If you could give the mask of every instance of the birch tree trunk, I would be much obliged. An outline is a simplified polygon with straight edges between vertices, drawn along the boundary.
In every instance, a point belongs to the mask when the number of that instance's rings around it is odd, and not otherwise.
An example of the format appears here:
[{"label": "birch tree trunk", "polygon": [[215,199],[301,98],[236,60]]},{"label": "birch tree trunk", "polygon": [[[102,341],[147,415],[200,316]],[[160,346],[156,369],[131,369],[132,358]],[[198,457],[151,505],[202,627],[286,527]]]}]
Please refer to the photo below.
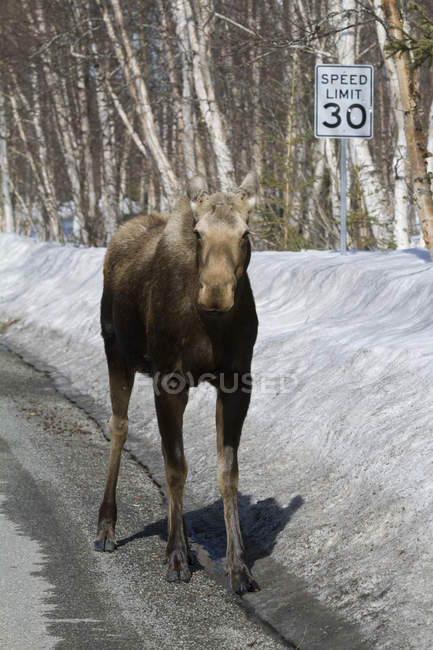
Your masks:
[{"label": "birch tree trunk", "polygon": [[324,153],[326,159],[329,172],[330,182],[330,199],[333,222],[338,224],[340,220],[340,201],[339,197],[340,193],[339,180],[339,169],[337,157],[335,149],[335,141],[329,138],[321,139],[323,143]]},{"label": "birch tree trunk", "polygon": [[6,118],[5,109],[4,90],[2,78],[0,75],[0,164],[1,180],[4,220],[4,228],[6,232],[15,232],[15,223],[9,186],[9,164],[8,159],[7,136]]},{"label": "birch tree trunk", "polygon": [[[55,118],[54,123],[57,133],[58,141],[64,158],[66,169],[70,184],[75,211],[74,220],[74,233],[81,242],[87,245],[89,241],[86,219],[82,209],[82,200],[83,194],[79,166],[80,162],[79,147],[77,143],[76,135],[73,130],[73,124],[65,81],[59,77],[50,58],[52,52],[47,48],[43,48],[41,55],[42,67],[46,83],[50,92],[53,104]],[[39,36],[43,39],[44,43],[48,41],[50,36],[42,6],[40,0],[35,4],[36,26]],[[46,160],[40,173],[45,174],[44,168],[49,169]],[[23,3],[29,12],[27,0]],[[37,86],[33,91],[37,96]]]},{"label": "birch tree trunk", "polygon": [[[176,15],[183,13],[187,28],[192,57],[192,66],[194,86],[202,115],[207,127],[215,157],[218,179],[223,192],[233,188],[235,181],[233,162],[227,139],[225,122],[217,104],[214,87],[211,77],[210,70],[209,45],[209,34],[208,29],[202,28],[198,29],[193,16],[190,0],[176,0]],[[202,20],[200,5],[195,6],[198,19]]]},{"label": "birch tree trunk", "polygon": [[[433,201],[430,180],[427,170],[426,155],[427,157],[426,142],[427,138],[420,125],[417,113],[418,87],[416,72],[411,66],[410,54],[406,51],[395,57],[396,66],[403,109],[407,147],[412,170],[414,191],[418,215],[425,244],[433,258]],[[382,6],[391,36],[400,40],[403,33],[403,23],[396,0],[383,0]]]},{"label": "birch tree trunk", "polygon": [[[92,154],[90,148],[91,139],[90,128],[88,116],[88,103],[85,80],[85,75],[82,62],[77,63],[77,88],[81,134],[81,146],[84,172],[81,193],[82,203],[86,204],[86,219],[84,218],[83,211],[84,205],[80,212],[82,212],[78,219],[74,219],[74,226],[76,223],[77,236],[80,241],[86,241],[86,235],[89,225],[94,223],[96,219],[96,214],[97,202]],[[82,225],[85,225],[85,232],[82,231]]]},{"label": "birch tree trunk", "polygon": [[[320,205],[322,193],[323,181],[325,173],[325,159],[324,152],[316,146],[312,149],[313,155],[313,161],[314,165],[313,178],[311,190],[307,204],[307,222],[305,231],[305,237],[309,238],[310,242],[313,246],[317,246],[318,238],[316,235],[315,228],[316,220],[315,215],[318,205]],[[323,141],[323,138],[316,144],[320,145]]]},{"label": "birch tree trunk", "polygon": [[144,142],[135,128],[133,122],[126,113],[118,97],[112,87],[108,77],[107,76],[103,82],[104,86],[110,97],[116,110],[124,125],[141,154],[147,159],[150,158]]},{"label": "birch tree trunk", "polygon": [[56,114],[58,122],[57,134],[59,143],[63,154],[67,173],[70,182],[73,202],[75,210],[74,219],[75,234],[78,240],[86,245],[89,245],[89,235],[86,217],[83,209],[84,185],[80,172],[81,152],[81,147],[77,141],[77,137],[73,129],[65,81],[54,78],[48,82],[53,90],[56,83],[56,89],[53,97],[56,108]]},{"label": "birch tree trunk", "polygon": [[430,179],[430,186],[433,193],[433,99],[432,101],[429,114],[429,125],[428,132],[427,149],[429,154],[430,154],[427,158],[427,169]]},{"label": "birch tree trunk", "polygon": [[[18,107],[17,98],[21,99],[22,104],[26,104],[24,97],[20,91],[16,80],[13,74],[10,75],[14,83],[14,92],[9,93],[9,100],[11,105],[14,121],[25,150],[25,154],[36,182],[37,190],[44,214],[41,223],[43,238],[47,240],[49,231],[54,240],[58,240],[60,231],[60,226],[56,203],[52,188],[47,183],[46,169],[43,173],[42,166],[35,156],[31,148],[26,134]],[[39,143],[40,148],[44,151],[44,143]]]},{"label": "birch tree trunk", "polygon": [[194,143],[194,134],[193,103],[193,99],[191,87],[191,79],[189,67],[186,63],[186,57],[184,54],[183,59],[183,79],[182,104],[183,124],[187,125],[183,132],[183,147],[185,174],[188,179],[194,176],[198,173],[196,158],[196,153]]},{"label": "birch tree trunk", "polygon": [[152,171],[149,175],[148,181],[147,204],[147,211],[150,212],[156,210],[156,199],[155,184],[154,179]]},{"label": "birch tree trunk", "polygon": [[138,64],[137,58],[125,29],[121,7],[118,0],[110,0],[116,22],[120,35],[120,42],[116,34],[114,24],[110,14],[102,0],[95,0],[101,10],[105,26],[114,50],[125,75],[129,91],[137,106],[140,123],[145,141],[154,160],[160,175],[162,188],[166,204],[173,204],[178,193],[178,181],[166,156],[159,141],[146,86]]},{"label": "birch tree trunk", "polygon": [[188,179],[194,176],[199,172],[197,168],[196,153],[194,143],[194,135],[193,104],[191,61],[191,51],[185,13],[183,9],[183,5],[181,1],[175,1],[173,7],[176,26],[176,32],[180,48],[182,68],[182,99],[181,103],[182,123],[182,131],[181,135],[182,139],[185,174]]},{"label": "birch tree trunk", "polygon": [[289,224],[291,213],[291,197],[293,201],[293,162],[292,158],[293,154],[293,143],[294,135],[293,131],[294,113],[294,107],[296,80],[296,73],[298,58],[298,50],[295,50],[292,60],[291,67],[291,72],[290,95],[288,104],[286,136],[285,140],[286,148],[286,178],[283,191],[284,219],[285,219],[284,229],[285,247],[287,247]]},{"label": "birch tree trunk", "polygon": [[[317,159],[324,161],[323,169],[319,163],[319,178],[325,177],[325,165],[329,175],[329,201],[331,208],[331,216],[326,215],[318,195],[320,189],[323,183],[315,183],[315,192],[313,192],[313,205],[315,204],[317,210],[320,205],[319,213],[321,217],[321,226],[325,229],[326,237],[326,247],[333,246],[334,235],[333,231],[335,227],[340,221],[340,183],[336,150],[336,144],[335,140],[328,138],[324,138],[316,140],[316,147],[318,151]],[[302,18],[304,30],[311,31],[311,20],[309,15],[302,0],[296,0],[296,5],[298,12]],[[323,39],[318,41],[318,51],[316,55],[316,63],[319,64],[323,63],[323,53],[326,48],[325,43]],[[316,170],[313,177],[316,178]]]},{"label": "birch tree trunk", "polygon": [[132,139],[130,134],[126,132],[123,144],[121,157],[120,158],[119,169],[118,194],[118,214],[121,220],[124,212],[124,202],[126,197],[127,177],[127,167],[131,149]]},{"label": "birch tree trunk", "polygon": [[104,226],[104,235],[106,243],[110,241],[118,227],[118,203],[116,193],[116,175],[117,169],[116,158],[116,154],[114,150],[115,138],[115,132],[113,120],[107,96],[104,87],[100,86],[97,92],[98,110],[100,122],[102,138],[102,168],[101,191],[101,209]]},{"label": "birch tree trunk", "polygon": [[98,62],[99,64],[96,69],[96,93],[97,107],[101,132],[101,138],[102,158],[100,192],[101,211],[104,225],[104,235],[105,243],[109,243],[117,229],[119,220],[119,204],[116,193],[117,159],[115,148],[115,136],[114,119],[109,101],[105,82],[101,70],[102,62]]},{"label": "birch tree trunk", "polygon": [[[77,90],[79,101],[81,136],[81,147],[82,151],[84,172],[82,193],[87,200],[86,220],[87,222],[86,231],[89,225],[94,223],[96,219],[96,206],[97,204],[92,154],[90,150],[90,128],[88,114],[88,104],[86,86],[84,79],[83,63],[79,63],[77,67],[78,79]],[[85,240],[85,234],[79,231],[78,236],[80,240]]]},{"label": "birch tree trunk", "polygon": [[[173,99],[173,105],[175,114],[176,132],[176,162],[179,167],[179,157],[185,164],[185,168],[189,167],[183,150],[185,138],[184,119],[182,103],[181,86],[176,69],[175,54],[171,42],[167,10],[162,0],[158,0],[158,5],[161,18],[164,38],[163,43],[168,66],[168,71]],[[182,71],[184,68],[184,64],[185,52],[181,49],[182,65]]]},{"label": "birch tree trunk", "polygon": [[[366,209],[371,222],[372,231],[379,245],[387,245],[392,238],[392,226],[389,214],[390,210],[388,197],[380,177],[380,172],[374,162],[366,139],[356,139],[350,148],[353,158],[352,162],[357,168]],[[339,64],[351,65],[355,63],[356,41],[355,27],[345,29],[336,33],[336,47]],[[336,28],[340,29],[346,25],[353,23],[357,8],[356,0],[338,0],[334,5],[339,14],[333,20]]]},{"label": "birch tree trunk", "polygon": [[[28,160],[38,184],[38,192],[45,211],[51,238],[56,241],[61,241],[63,237],[58,212],[54,181],[48,159],[48,148],[45,135],[41,121],[41,111],[39,97],[39,89],[36,70],[34,65],[30,75],[33,94],[31,107],[26,97],[19,87],[18,82],[14,74],[10,74],[14,84],[14,93],[10,93],[10,100],[15,120],[20,136],[25,147]],[[17,97],[20,101],[21,105],[31,117],[31,122],[33,126],[35,135],[35,147],[37,151],[37,157],[33,154],[18,108]]]},{"label": "birch tree trunk", "polygon": [[[262,139],[262,120],[260,100],[261,95],[260,88],[260,66],[257,58],[258,52],[252,46],[250,54],[252,61],[252,78],[253,84],[251,101],[252,103],[251,109],[252,113],[253,145],[252,149],[253,157],[253,166],[257,172],[259,179],[262,175],[262,170],[263,166],[262,161],[263,154]],[[253,0],[248,0],[248,19],[250,30],[259,31],[259,11],[260,3],[256,2],[256,14],[254,17]],[[263,192],[260,188],[259,192]]]},{"label": "birch tree trunk", "polygon": [[[401,100],[396,64],[393,58],[384,56],[384,61],[388,77],[392,108],[397,129],[397,137],[392,164],[394,175],[394,235],[397,249],[404,249],[410,246],[409,236],[408,207],[407,196],[408,192],[407,181],[408,172],[407,157],[407,151],[403,108]],[[386,40],[386,33],[382,24],[377,20],[376,25],[379,44],[383,53]],[[383,20],[382,0],[374,0],[374,8],[378,16]]]},{"label": "birch tree trunk", "polygon": [[37,242],[40,240],[40,234],[36,225],[33,219],[32,213],[31,206],[27,205],[25,201],[18,190],[16,186],[14,186],[12,181],[13,192],[18,202],[21,206],[22,212],[25,218],[24,228],[30,234],[30,226],[33,230],[34,236]]},{"label": "birch tree trunk", "polygon": [[[86,73],[89,74],[89,66],[88,55],[91,49],[87,44],[87,40],[82,39],[73,46],[79,50],[76,62],[78,110],[80,125],[80,138],[84,172],[82,180],[82,202],[86,215],[87,228],[96,222],[97,204],[94,167],[91,146],[91,135],[89,117],[89,95],[86,82]],[[87,26],[89,32],[93,37],[90,16],[90,8],[87,4],[83,6],[79,3],[72,2],[71,7],[74,17],[75,25],[78,33],[82,34],[83,26]],[[80,241],[84,239],[83,234],[78,231],[78,237]],[[79,229],[80,223],[75,224]],[[71,55],[75,55],[71,48]],[[96,41],[91,38],[91,43]]]},{"label": "birch tree trunk", "polygon": [[[33,122],[35,130],[38,153],[40,173],[45,191],[45,206],[48,212],[51,235],[54,240],[59,241],[61,233],[60,222],[58,215],[57,204],[54,181],[48,161],[48,148],[41,122],[41,112],[39,98],[39,92],[35,69],[33,69],[31,76],[33,92]],[[28,110],[30,113],[30,106]]]}]

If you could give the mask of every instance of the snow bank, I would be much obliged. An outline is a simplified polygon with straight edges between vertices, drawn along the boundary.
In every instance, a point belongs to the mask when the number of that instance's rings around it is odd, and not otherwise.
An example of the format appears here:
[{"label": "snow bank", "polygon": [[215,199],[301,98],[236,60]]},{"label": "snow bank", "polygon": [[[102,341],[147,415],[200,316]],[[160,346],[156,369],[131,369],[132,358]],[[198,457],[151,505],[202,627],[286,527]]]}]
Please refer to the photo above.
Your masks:
[{"label": "snow bank", "polygon": [[[314,595],[352,621],[358,621],[372,648],[430,648],[432,644],[433,524],[433,268],[425,251],[413,250],[389,253],[348,253],[345,257],[333,252],[254,253],[250,269],[259,315],[260,327],[253,368],[255,390],[240,449],[240,501],[245,539],[254,539],[253,560],[270,554],[275,562],[304,579]],[[53,368],[68,392],[90,396],[101,417],[108,418],[109,410],[105,361],[99,331],[99,305],[104,250],[45,244],[12,235],[0,235],[0,322],[18,321],[7,328],[3,340],[26,355]],[[211,516],[220,512],[217,493],[213,388],[202,386],[192,392],[185,419],[185,447],[189,464],[188,495]],[[141,377],[136,383],[130,411],[131,429],[130,448],[158,479],[163,475],[150,381]],[[190,516],[189,527],[200,529],[199,521]],[[223,538],[214,552],[222,556]]]}]

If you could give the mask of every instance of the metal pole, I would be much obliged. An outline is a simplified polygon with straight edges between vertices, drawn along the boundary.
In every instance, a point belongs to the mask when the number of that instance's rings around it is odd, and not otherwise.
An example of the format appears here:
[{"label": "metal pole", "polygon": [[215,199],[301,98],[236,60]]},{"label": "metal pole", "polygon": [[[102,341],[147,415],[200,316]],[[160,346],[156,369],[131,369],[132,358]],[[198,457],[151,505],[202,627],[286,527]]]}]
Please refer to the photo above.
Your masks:
[{"label": "metal pole", "polygon": [[340,144],[340,150],[341,154],[340,159],[341,193],[341,212],[340,235],[340,250],[341,254],[345,254],[347,250],[347,239],[346,216],[346,202],[347,204],[346,195],[347,182],[346,169],[346,139],[341,137]]}]

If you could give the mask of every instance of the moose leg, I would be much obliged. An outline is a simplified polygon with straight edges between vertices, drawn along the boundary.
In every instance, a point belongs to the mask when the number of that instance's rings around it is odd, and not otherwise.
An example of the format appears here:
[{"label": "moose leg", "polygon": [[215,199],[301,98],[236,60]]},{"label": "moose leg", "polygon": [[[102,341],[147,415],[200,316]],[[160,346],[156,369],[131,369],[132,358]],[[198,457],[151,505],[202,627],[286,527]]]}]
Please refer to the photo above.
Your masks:
[{"label": "moose leg", "polygon": [[164,458],[169,502],[168,523],[168,539],[166,553],[167,565],[167,578],[169,582],[180,581],[189,581],[191,574],[188,564],[188,555],[187,540],[183,517],[183,492],[187,474],[187,464],[184,454],[182,425],[183,427],[183,415],[188,399],[188,390],[184,389],[178,394],[167,393],[160,389],[155,394],[155,402]]},{"label": "moose leg", "polygon": [[107,479],[103,499],[99,511],[97,535],[93,548],[98,551],[112,552],[116,549],[115,534],[115,527],[117,518],[116,491],[121,454],[128,432],[128,420],[127,415],[129,402],[134,380],[134,373],[113,349],[110,350],[107,345],[106,349],[109,374],[110,392],[112,407],[112,415],[109,422],[110,436],[110,452]]},{"label": "moose leg", "polygon": [[243,423],[249,406],[250,394],[239,390],[233,393],[225,392],[219,388],[217,399],[216,417],[217,435],[218,470],[218,484],[223,500],[225,521],[227,537],[227,551],[226,555],[227,571],[230,577],[231,585],[235,592],[241,595],[248,591],[255,591],[260,590],[245,562],[244,549],[238,515],[238,469],[237,452],[240,440]]}]

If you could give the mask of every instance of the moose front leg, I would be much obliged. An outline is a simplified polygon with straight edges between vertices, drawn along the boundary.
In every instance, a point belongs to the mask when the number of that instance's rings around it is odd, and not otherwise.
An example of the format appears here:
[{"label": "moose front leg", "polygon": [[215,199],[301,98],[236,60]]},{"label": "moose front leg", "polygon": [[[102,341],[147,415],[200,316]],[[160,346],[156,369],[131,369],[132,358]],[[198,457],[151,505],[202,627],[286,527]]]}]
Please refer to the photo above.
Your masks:
[{"label": "moose front leg", "polygon": [[115,530],[117,518],[116,491],[122,450],[128,433],[128,407],[134,380],[134,372],[127,365],[118,353],[115,348],[107,343],[106,350],[109,374],[110,392],[112,407],[112,415],[109,422],[110,436],[110,453],[106,485],[102,502],[99,510],[97,536],[93,546],[96,551],[111,552],[116,549]]},{"label": "moose front leg", "polygon": [[188,389],[184,389],[177,394],[165,392],[161,387],[155,393],[155,402],[164,458],[169,502],[168,521],[168,537],[166,553],[167,563],[167,578],[169,582],[180,581],[189,582],[191,574],[188,564],[188,554],[187,539],[183,517],[183,494],[187,473],[187,463],[184,455],[183,440],[183,415],[188,399]]},{"label": "moose front leg", "polygon": [[238,514],[238,467],[237,454],[243,423],[249,406],[250,394],[241,389],[231,393],[220,388],[218,392],[216,414],[218,465],[218,484],[223,499],[227,541],[226,563],[231,585],[235,592],[241,595],[246,592],[260,590],[258,586],[246,564]]}]

